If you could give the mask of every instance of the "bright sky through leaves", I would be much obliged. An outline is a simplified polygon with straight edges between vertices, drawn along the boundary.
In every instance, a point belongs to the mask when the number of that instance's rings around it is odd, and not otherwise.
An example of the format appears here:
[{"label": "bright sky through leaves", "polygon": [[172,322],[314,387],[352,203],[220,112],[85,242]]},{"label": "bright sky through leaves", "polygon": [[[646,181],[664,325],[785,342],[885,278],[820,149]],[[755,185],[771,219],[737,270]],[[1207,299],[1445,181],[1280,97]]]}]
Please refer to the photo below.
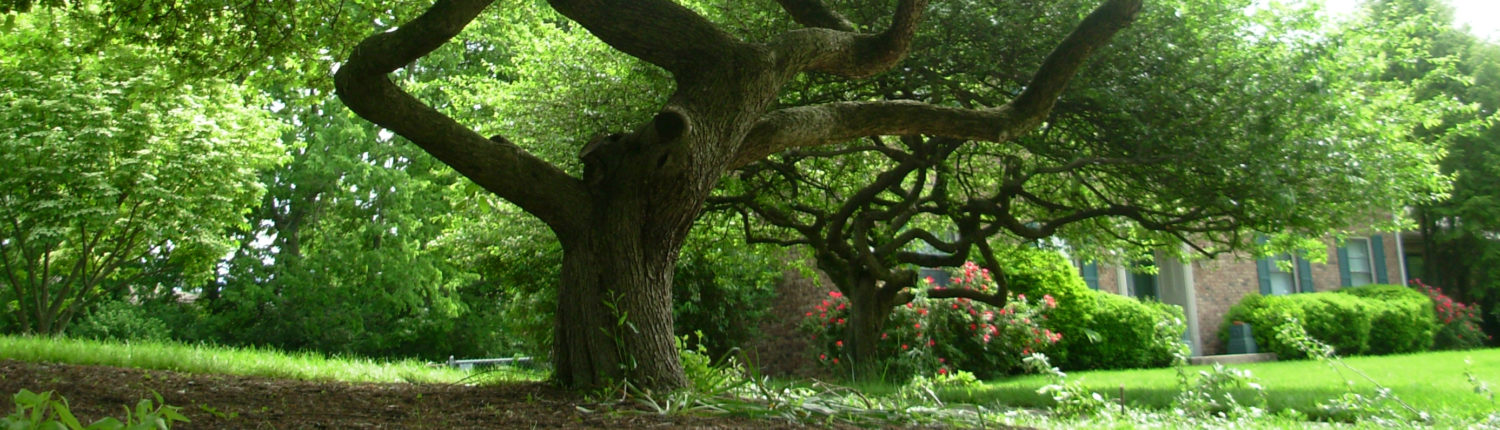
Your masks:
[{"label": "bright sky through leaves", "polygon": [[[1494,41],[1500,41],[1500,16],[1500,2],[1493,0],[1447,0],[1448,4],[1454,8],[1454,21],[1456,26],[1468,26],[1474,35]],[[1355,11],[1361,0],[1324,0],[1327,10],[1333,15],[1345,17]]]}]

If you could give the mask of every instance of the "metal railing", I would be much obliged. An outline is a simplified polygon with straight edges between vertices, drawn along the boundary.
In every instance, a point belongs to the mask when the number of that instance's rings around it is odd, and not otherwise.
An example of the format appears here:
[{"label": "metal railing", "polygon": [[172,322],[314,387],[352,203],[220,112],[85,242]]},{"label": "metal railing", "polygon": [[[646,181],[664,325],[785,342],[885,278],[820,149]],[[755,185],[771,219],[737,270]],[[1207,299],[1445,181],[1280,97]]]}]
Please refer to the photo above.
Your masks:
[{"label": "metal railing", "polygon": [[497,358],[477,359],[464,359],[460,360],[450,356],[446,364],[450,367],[456,367],[464,371],[472,370],[474,366],[478,365],[499,366],[515,366],[532,367],[534,362],[532,357]]}]

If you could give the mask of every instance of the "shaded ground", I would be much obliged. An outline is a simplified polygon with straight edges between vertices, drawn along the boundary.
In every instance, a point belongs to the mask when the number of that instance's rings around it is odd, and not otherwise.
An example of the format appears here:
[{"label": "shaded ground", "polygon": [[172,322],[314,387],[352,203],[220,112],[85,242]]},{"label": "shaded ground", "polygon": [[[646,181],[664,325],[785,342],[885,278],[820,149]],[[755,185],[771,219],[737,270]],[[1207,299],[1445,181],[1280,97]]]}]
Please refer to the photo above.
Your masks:
[{"label": "shaded ground", "polygon": [[7,401],[0,402],[0,414],[12,411],[8,397],[23,388],[38,392],[51,390],[67,398],[73,411],[86,423],[107,416],[123,417],[123,406],[132,405],[158,391],[167,404],[177,406],[192,421],[173,428],[190,429],[405,429],[581,428],[639,429],[678,428],[726,429],[731,428],[779,429],[804,427],[794,423],[733,417],[692,417],[618,413],[586,413],[579,411],[580,397],[538,382],[478,387],[442,384],[353,384],[338,382],[315,382],[222,375],[196,375],[175,372],[0,360],[0,392]]}]

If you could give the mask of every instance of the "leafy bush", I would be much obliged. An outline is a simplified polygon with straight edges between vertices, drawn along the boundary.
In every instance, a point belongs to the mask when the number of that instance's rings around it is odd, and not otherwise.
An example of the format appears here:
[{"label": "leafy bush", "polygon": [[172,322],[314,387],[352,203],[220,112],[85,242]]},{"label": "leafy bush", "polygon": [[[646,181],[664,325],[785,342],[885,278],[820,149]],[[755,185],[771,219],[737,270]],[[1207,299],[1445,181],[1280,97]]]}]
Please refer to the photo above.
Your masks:
[{"label": "leafy bush", "polygon": [[[1059,303],[1053,298],[1045,295],[1034,303],[1023,294],[1010,297],[1005,307],[999,309],[967,299],[928,299],[923,288],[912,302],[896,307],[889,316],[877,347],[877,355],[884,358],[878,366],[888,380],[904,380],[914,376],[944,377],[961,370],[985,378],[1020,372],[1024,356],[1047,350],[1064,335],[1040,326]],[[818,360],[825,365],[841,370],[850,363],[841,361],[849,311],[848,299],[838,292],[830,292],[830,297],[808,313],[803,327],[813,332],[814,343],[820,346]],[[996,288],[987,272],[969,262],[951,287],[990,291]]]},{"label": "leafy bush", "polygon": [[775,260],[743,249],[704,249],[705,247],[689,247],[684,249],[676,268],[673,284],[674,317],[678,336],[697,334],[690,341],[706,347],[706,353],[716,360],[723,357],[732,350],[759,336],[758,326],[770,309],[775,292],[775,283],[781,274]]},{"label": "leafy bush", "polygon": [[1351,296],[1324,292],[1326,293],[1303,294],[1288,296],[1302,307],[1305,316],[1303,326],[1311,336],[1333,346],[1338,354],[1347,355],[1363,354],[1368,351],[1371,326],[1371,306],[1367,305],[1365,300]]},{"label": "leafy bush", "polygon": [[1228,329],[1236,322],[1243,322],[1251,325],[1253,337],[1260,351],[1275,353],[1279,358],[1286,359],[1305,357],[1305,353],[1293,346],[1279,340],[1276,335],[1281,330],[1281,326],[1305,319],[1305,314],[1302,308],[1288,296],[1263,296],[1257,293],[1251,293],[1243,298],[1226,313],[1218,334],[1221,341],[1228,342]]},{"label": "leafy bush", "polygon": [[1186,327],[1180,307],[1090,290],[1072,265],[1058,252],[1028,248],[1020,248],[1004,256],[1007,278],[1015,293],[1033,296],[1051,295],[1057,299],[1057,309],[1049,313],[1043,327],[1066,335],[1048,354],[1053,364],[1064,370],[1112,369],[1168,366],[1171,362],[1172,352],[1181,346],[1181,337]]},{"label": "leafy bush", "polygon": [[1434,345],[1436,349],[1451,350],[1470,349],[1482,347],[1492,338],[1481,330],[1482,321],[1481,312],[1477,304],[1466,304],[1455,301],[1443,293],[1440,288],[1423,284],[1420,280],[1415,279],[1411,281],[1417,289],[1431,298],[1439,326],[1434,337]]},{"label": "leafy bush", "polygon": [[1414,289],[1398,285],[1368,285],[1341,289],[1337,292],[1365,298],[1371,309],[1372,320],[1368,353],[1379,355],[1424,351],[1432,348],[1437,325],[1433,302],[1428,296]]},{"label": "leafy bush", "polygon": [[[1312,337],[1326,343],[1343,355],[1364,354],[1369,351],[1374,318],[1387,305],[1379,300],[1366,300],[1354,294],[1339,294],[1335,292],[1314,292],[1314,294],[1274,295],[1267,297],[1257,294],[1248,295],[1224,315],[1224,324],[1220,328],[1220,341],[1229,342],[1229,327],[1237,322],[1247,322],[1251,325],[1256,342],[1262,351],[1273,352],[1282,358],[1307,358],[1307,353],[1274,335],[1283,331],[1283,325],[1297,323]],[[1392,340],[1384,348],[1422,342],[1415,339]],[[1413,330],[1421,334],[1421,327],[1388,328],[1393,331]]]},{"label": "leafy bush", "polygon": [[1181,307],[1151,301],[1143,302],[1134,298],[1089,290],[1086,295],[1094,300],[1083,322],[1064,320],[1060,317],[1049,320],[1046,325],[1058,327],[1074,327],[1081,334],[1064,339],[1057,349],[1058,363],[1061,368],[1077,370],[1163,367],[1171,364],[1173,352],[1185,346],[1180,342],[1185,326]]},{"label": "leafy bush", "polygon": [[68,332],[70,336],[103,340],[134,341],[162,341],[170,339],[171,331],[163,321],[149,313],[145,308],[122,301],[107,301],[98,306],[82,319],[69,327]]}]

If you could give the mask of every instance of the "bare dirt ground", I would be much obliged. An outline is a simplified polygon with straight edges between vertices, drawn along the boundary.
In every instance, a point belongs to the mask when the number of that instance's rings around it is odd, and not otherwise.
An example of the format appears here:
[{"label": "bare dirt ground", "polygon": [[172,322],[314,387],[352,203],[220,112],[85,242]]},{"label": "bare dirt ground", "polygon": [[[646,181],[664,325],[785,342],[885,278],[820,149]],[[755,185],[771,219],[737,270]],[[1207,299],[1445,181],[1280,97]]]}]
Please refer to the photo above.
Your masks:
[{"label": "bare dirt ground", "polygon": [[173,427],[181,429],[480,429],[543,428],[652,429],[671,428],[726,429],[784,429],[808,427],[795,423],[735,417],[664,416],[639,413],[581,412],[578,406],[594,409],[575,394],[540,383],[469,386],[442,384],[353,384],[338,382],[316,382],[223,375],[200,375],[175,372],[0,360],[0,393],[7,397],[0,405],[0,413],[10,413],[9,396],[24,388],[38,392],[50,390],[67,398],[73,411],[86,423],[107,416],[123,417],[125,408],[158,391],[169,405],[177,406],[192,421]]}]

